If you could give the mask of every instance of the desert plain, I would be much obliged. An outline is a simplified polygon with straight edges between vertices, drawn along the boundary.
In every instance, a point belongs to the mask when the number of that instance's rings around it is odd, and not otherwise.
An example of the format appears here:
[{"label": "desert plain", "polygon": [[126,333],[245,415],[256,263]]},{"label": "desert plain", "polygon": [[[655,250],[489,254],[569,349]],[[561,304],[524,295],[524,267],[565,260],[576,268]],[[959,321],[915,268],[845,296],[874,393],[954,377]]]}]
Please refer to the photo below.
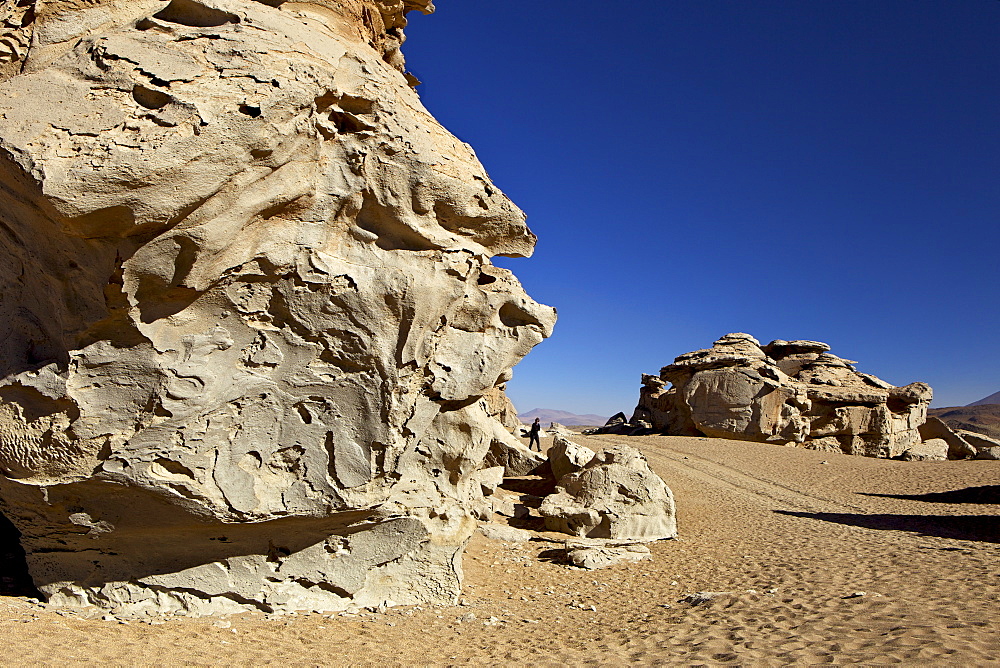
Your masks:
[{"label": "desert plain", "polygon": [[[499,542],[476,534],[465,551],[463,596],[457,606],[412,606],[354,614],[249,614],[205,618],[118,619],[46,607],[30,597],[0,597],[0,630],[6,643],[4,665],[527,665],[874,664],[985,665],[1000,662],[995,616],[1000,606],[1000,461],[902,462],[719,439],[657,436],[627,437],[605,435],[572,439],[595,450],[624,442],[639,448],[672,489],[677,499],[679,538],[651,543],[652,560],[589,571],[567,565],[562,558],[563,535],[546,532],[536,510],[519,519],[496,516],[493,520],[533,531],[529,542]],[[539,478],[509,479],[499,493],[530,507],[548,483]]]}]

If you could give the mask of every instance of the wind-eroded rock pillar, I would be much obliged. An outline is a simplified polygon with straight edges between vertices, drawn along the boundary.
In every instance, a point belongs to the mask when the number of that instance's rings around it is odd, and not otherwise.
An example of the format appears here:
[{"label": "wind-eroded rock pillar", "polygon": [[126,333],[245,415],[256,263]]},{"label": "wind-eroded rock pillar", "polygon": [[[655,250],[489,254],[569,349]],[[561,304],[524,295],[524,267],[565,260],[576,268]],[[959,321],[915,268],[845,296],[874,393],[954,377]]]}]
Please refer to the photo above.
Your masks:
[{"label": "wind-eroded rock pillar", "polygon": [[406,10],[432,10],[429,0],[116,0],[69,2],[1,2],[0,100],[0,486],[3,511],[19,528],[35,584],[55,603],[100,605],[126,612],[313,609],[454,600],[460,584],[460,551],[472,531],[482,491],[474,475],[493,442],[510,437],[487,413],[482,397],[509,379],[511,367],[552,330],[554,310],[531,301],[511,273],[490,264],[493,255],[529,256],[535,240],[519,210],[493,185],[472,151],[432,119],[410,86],[400,54]]}]

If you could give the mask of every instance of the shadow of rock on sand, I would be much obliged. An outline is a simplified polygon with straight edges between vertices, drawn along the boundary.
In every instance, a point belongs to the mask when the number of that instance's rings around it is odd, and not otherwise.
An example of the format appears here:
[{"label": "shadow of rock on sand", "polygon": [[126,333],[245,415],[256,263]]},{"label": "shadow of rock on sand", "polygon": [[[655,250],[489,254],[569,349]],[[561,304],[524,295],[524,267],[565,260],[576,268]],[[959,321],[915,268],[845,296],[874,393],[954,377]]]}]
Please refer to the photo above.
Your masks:
[{"label": "shadow of rock on sand", "polygon": [[773,510],[776,514],[814,519],[846,525],[879,530],[892,530],[917,532],[923,535],[953,539],[1000,543],[1000,517],[979,515],[896,515],[880,514],[816,513],[780,510]]},{"label": "shadow of rock on sand", "polygon": [[946,503],[1000,504],[1000,485],[987,485],[947,491],[912,495],[898,494],[883,494],[859,492],[858,494],[869,496],[929,502]]}]

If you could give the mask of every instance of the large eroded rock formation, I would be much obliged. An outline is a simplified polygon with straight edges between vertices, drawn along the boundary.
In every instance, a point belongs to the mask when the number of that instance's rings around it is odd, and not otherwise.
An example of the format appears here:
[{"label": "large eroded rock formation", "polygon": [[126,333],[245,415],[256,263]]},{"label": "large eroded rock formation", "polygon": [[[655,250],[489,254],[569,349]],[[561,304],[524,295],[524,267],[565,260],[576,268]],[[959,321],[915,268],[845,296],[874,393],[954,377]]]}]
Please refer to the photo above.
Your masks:
[{"label": "large eroded rock formation", "polygon": [[856,371],[852,362],[831,354],[828,344],[812,341],[775,341],[763,346],[750,335],[740,333],[724,335],[712,348],[680,355],[657,376],[644,375],[638,404],[631,423],[645,422],[654,431],[677,435],[695,435],[786,444],[798,444],[808,448],[875,457],[897,457],[921,442],[919,427],[925,423],[932,392],[928,384],[917,382],[898,388],[874,376]]},{"label": "large eroded rock formation", "polygon": [[530,300],[512,274],[491,264],[492,255],[529,256],[535,240],[522,214],[491,182],[472,150],[441,127],[421,105],[398,53],[407,10],[432,11],[430,0],[6,0],[0,3],[0,189],[0,495],[3,511],[21,530],[33,579],[53,603],[101,605],[127,612],[322,609],[454,599],[460,585],[460,550],[476,526],[471,514],[484,502],[477,471],[491,445],[517,442],[487,411],[482,397],[510,378],[510,368],[552,329],[555,311]]}]

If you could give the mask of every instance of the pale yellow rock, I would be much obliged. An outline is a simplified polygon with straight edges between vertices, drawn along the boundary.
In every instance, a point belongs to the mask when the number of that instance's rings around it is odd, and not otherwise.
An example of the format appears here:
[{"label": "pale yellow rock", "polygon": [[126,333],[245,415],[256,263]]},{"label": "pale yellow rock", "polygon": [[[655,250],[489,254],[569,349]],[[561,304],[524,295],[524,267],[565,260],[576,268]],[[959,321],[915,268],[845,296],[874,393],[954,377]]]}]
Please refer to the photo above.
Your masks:
[{"label": "pale yellow rock", "polygon": [[553,442],[547,453],[553,478],[558,482],[563,476],[580,470],[593,459],[596,453],[591,449],[573,442],[562,436],[558,435],[553,438]]},{"label": "pale yellow rock", "polygon": [[471,515],[485,505],[476,472],[503,427],[487,413],[484,398],[509,379],[511,367],[552,330],[554,311],[531,300],[511,273],[490,264],[493,255],[529,256],[535,240],[522,213],[492,183],[470,147],[452,136],[425,110],[402,69],[404,12],[433,9],[427,0],[331,0],[281,3],[244,0],[78,0],[25,3],[6,0],[0,3],[5,29],[0,45],[0,230],[0,493],[4,511],[21,530],[35,584],[56,604],[97,604],[125,612],[340,609],[352,606],[452,601],[460,589],[460,549],[477,526]]},{"label": "pale yellow rock", "polygon": [[488,414],[498,421],[512,433],[517,433],[521,426],[520,420],[517,416],[517,411],[513,404],[507,396],[505,392],[506,384],[504,383],[493,388],[484,395],[485,406]]},{"label": "pale yellow rock", "polygon": [[925,424],[932,388],[921,382],[898,388],[869,374],[857,372],[850,361],[829,353],[829,346],[822,342],[777,340],[763,346],[748,334],[729,334],[716,341],[713,348],[686,353],[661,370],[659,377],[644,374],[639,402],[632,419],[633,425],[646,420],[655,431],[677,435],[696,435],[794,445],[815,449],[876,457],[896,457],[907,451],[920,452],[920,427]]},{"label": "pale yellow rock", "polygon": [[614,445],[593,457],[577,471],[565,474],[558,481],[555,492],[545,497],[539,509],[548,530],[561,532],[582,537],[641,541],[646,542],[675,537],[677,533],[676,510],[672,492],[662,479],[650,469],[644,455],[637,450],[625,445]]}]

